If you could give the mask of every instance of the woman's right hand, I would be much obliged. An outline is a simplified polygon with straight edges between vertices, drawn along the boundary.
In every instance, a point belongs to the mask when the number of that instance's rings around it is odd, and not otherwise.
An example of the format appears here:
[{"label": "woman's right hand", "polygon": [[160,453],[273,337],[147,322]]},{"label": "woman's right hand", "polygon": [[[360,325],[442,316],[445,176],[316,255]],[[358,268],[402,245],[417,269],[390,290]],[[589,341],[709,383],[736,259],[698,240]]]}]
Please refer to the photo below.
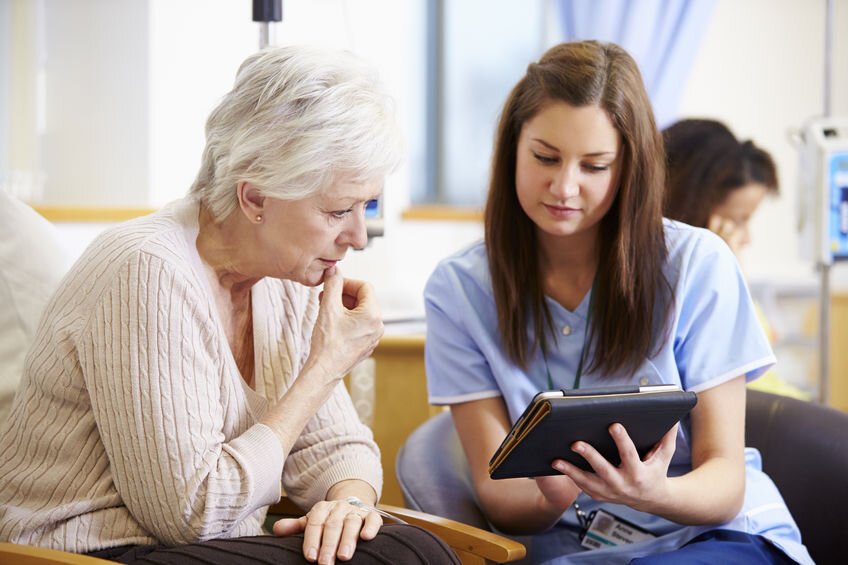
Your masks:
[{"label": "woman's right hand", "polygon": [[370,285],[362,281],[344,279],[336,267],[326,273],[318,313],[311,337],[310,353],[299,374],[290,388],[265,413],[260,422],[270,427],[278,436],[286,454],[292,449],[308,420],[314,416],[341,380],[356,364],[371,355],[383,333],[383,325],[374,293]]},{"label": "woman's right hand", "polygon": [[327,380],[327,384],[340,380],[358,363],[371,355],[383,334],[383,324],[378,305],[371,285],[363,281],[343,278],[341,273],[337,267],[327,270],[321,295],[319,311],[312,335],[310,353],[305,367],[316,367]]}]

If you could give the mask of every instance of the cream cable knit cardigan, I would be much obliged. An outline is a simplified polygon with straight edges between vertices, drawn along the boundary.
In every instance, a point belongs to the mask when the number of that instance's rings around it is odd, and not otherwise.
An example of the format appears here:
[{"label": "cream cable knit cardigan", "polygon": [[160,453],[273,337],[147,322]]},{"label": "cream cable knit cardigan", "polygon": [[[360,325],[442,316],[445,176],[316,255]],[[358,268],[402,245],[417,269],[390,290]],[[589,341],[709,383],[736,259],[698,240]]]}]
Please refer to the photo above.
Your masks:
[{"label": "cream cable knit cardigan", "polygon": [[22,382],[9,419],[0,430],[0,540],[83,552],[129,544],[180,544],[206,539],[260,534],[267,505],[278,501],[282,484],[288,496],[305,508],[322,499],[334,482],[355,477],[370,483],[379,494],[383,482],[378,450],[369,429],[360,423],[342,384],[309,422],[289,454],[284,452],[273,430],[258,422],[269,400],[280,397],[296,377],[307,355],[317,308],[317,291],[289,281],[265,278],[252,288],[256,370],[256,392],[244,385],[227,343],[196,248],[198,206],[191,198],[175,202],[155,214],[116,227],[99,236],[77,262],[49,304],[27,358]]}]

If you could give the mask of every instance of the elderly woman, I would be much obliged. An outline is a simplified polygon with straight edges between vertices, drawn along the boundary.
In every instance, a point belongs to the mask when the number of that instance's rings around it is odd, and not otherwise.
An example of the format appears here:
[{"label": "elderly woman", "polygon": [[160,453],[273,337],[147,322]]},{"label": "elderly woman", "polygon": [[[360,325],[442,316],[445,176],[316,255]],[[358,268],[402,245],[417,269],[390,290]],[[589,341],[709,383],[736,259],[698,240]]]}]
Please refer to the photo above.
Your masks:
[{"label": "elderly woman", "polygon": [[[242,63],[234,87],[208,118],[202,166],[189,196],[153,214],[106,231],[84,252],[47,308],[28,358],[10,419],[0,435],[0,540],[96,555],[126,563],[143,558],[146,563],[334,562],[371,563],[457,562],[448,548],[422,530],[401,524],[382,527],[380,515],[372,509],[380,494],[382,478],[378,449],[368,429],[360,423],[342,382],[343,375],[374,350],[383,329],[371,286],[343,278],[337,266],[348,249],[366,246],[365,205],[380,195],[384,176],[398,163],[398,135],[391,106],[369,69],[349,53],[290,47],[259,52]],[[281,486],[293,501],[310,510],[304,519],[277,521],[273,536],[261,536],[267,507],[280,499]]]}]

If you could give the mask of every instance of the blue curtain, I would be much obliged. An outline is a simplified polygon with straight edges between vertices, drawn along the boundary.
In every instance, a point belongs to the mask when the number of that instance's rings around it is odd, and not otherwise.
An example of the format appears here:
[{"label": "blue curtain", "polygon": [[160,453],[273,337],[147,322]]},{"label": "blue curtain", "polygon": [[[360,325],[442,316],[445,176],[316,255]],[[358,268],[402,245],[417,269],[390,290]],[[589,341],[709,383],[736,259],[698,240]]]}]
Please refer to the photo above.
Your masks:
[{"label": "blue curtain", "polygon": [[628,51],[638,63],[653,105],[658,126],[662,128],[676,120],[681,92],[714,8],[715,0],[556,0],[565,41],[593,39],[617,43]]}]

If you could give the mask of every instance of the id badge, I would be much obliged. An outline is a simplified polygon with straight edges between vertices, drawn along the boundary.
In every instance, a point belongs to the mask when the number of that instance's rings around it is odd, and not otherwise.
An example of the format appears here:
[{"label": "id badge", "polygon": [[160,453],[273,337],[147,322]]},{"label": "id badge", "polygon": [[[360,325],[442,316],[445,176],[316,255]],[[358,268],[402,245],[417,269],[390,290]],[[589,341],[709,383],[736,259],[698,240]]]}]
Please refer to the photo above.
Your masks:
[{"label": "id badge", "polygon": [[596,549],[634,543],[656,538],[655,535],[634,524],[616,516],[608,511],[601,509],[593,510],[586,518],[580,536],[581,546],[590,549]]}]

